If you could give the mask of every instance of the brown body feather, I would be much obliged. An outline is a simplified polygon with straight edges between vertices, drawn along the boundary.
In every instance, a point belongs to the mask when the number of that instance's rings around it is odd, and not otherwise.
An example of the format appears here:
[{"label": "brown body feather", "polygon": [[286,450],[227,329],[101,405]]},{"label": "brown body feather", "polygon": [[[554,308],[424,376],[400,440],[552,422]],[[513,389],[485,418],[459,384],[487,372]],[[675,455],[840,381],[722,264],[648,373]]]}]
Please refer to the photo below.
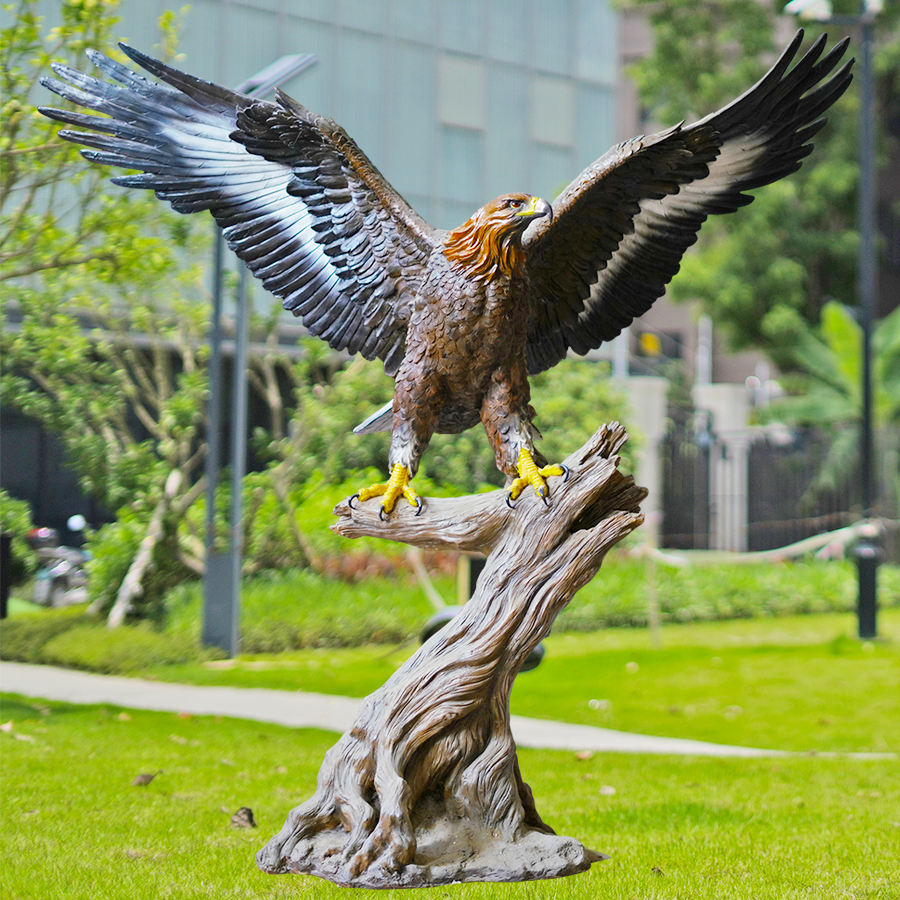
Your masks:
[{"label": "brown body feather", "polygon": [[525,353],[529,314],[528,293],[521,238],[532,219],[549,214],[549,206],[527,195],[513,193],[493,200],[447,237],[444,252],[433,254],[414,304],[407,333],[405,357],[396,377],[390,463],[405,465],[413,475],[434,432],[458,432],[482,421],[499,469],[513,478],[521,447],[532,448],[537,432],[530,423],[533,417]]}]

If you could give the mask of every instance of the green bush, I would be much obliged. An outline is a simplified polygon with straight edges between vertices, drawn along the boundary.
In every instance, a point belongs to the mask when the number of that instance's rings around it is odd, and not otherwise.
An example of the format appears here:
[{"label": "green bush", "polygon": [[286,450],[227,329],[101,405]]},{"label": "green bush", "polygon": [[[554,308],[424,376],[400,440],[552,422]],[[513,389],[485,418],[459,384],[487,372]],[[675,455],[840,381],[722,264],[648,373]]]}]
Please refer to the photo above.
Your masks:
[{"label": "green bush", "polygon": [[148,668],[197,661],[203,656],[193,642],[155,632],[147,622],[136,625],[110,629],[100,624],[83,624],[59,634],[46,643],[43,650],[43,661],[52,664],[104,673],[137,674]]},{"label": "green bush", "polygon": [[[651,591],[656,591],[662,622],[688,622],[846,611],[854,610],[858,591],[856,568],[849,562],[798,561],[779,563],[752,563],[699,565],[677,568],[656,564],[655,571],[647,564],[612,553],[596,578],[578,593],[556,622],[554,631],[593,631],[606,627],[647,625]],[[882,566],[879,571],[879,600],[883,607],[900,605],[900,566]]]},{"label": "green bush", "polygon": [[[116,599],[116,595],[135,557],[146,530],[146,516],[129,507],[124,507],[118,511],[116,521],[105,525],[89,536],[88,542],[91,558],[88,564],[89,594],[96,609],[102,614],[108,613]],[[146,619],[158,623],[164,618],[163,597],[168,590],[192,574],[178,559],[176,534],[169,528],[155,546],[151,564],[142,581],[142,592],[134,599],[130,619]]]},{"label": "green bush", "polygon": [[17,585],[27,580],[37,568],[37,558],[35,553],[27,543],[26,538],[33,525],[30,507],[27,502],[14,498],[4,490],[0,489],[0,533],[12,535],[10,570],[10,585]]},{"label": "green bush", "polygon": [[44,656],[44,648],[49,641],[61,634],[79,626],[96,622],[95,618],[86,614],[84,605],[43,611],[4,620],[0,637],[0,659],[29,663],[42,663],[47,661]]},{"label": "green bush", "polygon": [[[416,635],[433,610],[418,586],[404,578],[369,577],[357,584],[327,578],[308,571],[273,573],[244,581],[242,585],[240,639],[241,651],[249,653],[276,652],[307,647],[343,647],[377,643],[401,643]],[[200,583],[178,586],[166,596],[169,613],[166,628],[168,634],[196,641],[199,635],[202,602]]]},{"label": "green bush", "polygon": [[[609,556],[597,578],[578,593],[554,624],[554,632],[588,632],[616,626],[641,627],[647,625],[650,591],[656,591],[663,622],[687,622],[852,610],[857,599],[856,568],[849,562],[800,562],[773,564],[697,566],[677,570],[656,564],[655,587],[647,564],[615,553]],[[433,611],[419,587],[408,578],[368,576],[355,585],[304,571],[296,571],[248,579],[242,584],[241,649],[247,653],[279,652],[308,647],[342,647],[413,641]],[[144,668],[204,660],[216,654],[198,647],[203,605],[199,581],[175,587],[165,598],[169,612],[164,632],[156,631],[147,623],[110,630],[77,606],[6,619],[3,626],[0,653],[3,659],[54,664],[108,673],[139,674]],[[879,601],[883,608],[900,605],[900,566],[882,566],[879,571]],[[437,585],[449,602],[453,599],[450,579],[438,580]]]}]

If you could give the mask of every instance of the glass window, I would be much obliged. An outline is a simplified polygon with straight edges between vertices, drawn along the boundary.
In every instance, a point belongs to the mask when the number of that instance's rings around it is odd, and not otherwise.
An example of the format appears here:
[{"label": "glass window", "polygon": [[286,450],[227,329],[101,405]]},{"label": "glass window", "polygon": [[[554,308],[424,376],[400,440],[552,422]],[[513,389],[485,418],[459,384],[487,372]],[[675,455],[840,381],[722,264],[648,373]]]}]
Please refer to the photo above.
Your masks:
[{"label": "glass window", "polygon": [[395,36],[431,44],[436,43],[437,30],[436,9],[435,0],[391,0],[392,30]]},{"label": "glass window", "polygon": [[282,8],[288,15],[305,17],[314,21],[336,23],[336,14],[338,10],[338,4],[319,0],[282,0]]},{"label": "glass window", "polygon": [[439,60],[439,118],[442,123],[470,128],[484,128],[486,124],[486,99],[485,68],[483,60],[451,54],[442,54]]},{"label": "glass window", "polygon": [[384,157],[383,138],[386,106],[385,87],[385,43],[378,38],[360,32],[342,31],[338,38],[336,70],[333,74],[337,95],[337,113],[334,118],[341,124],[378,167],[382,166]]},{"label": "glass window", "polygon": [[574,144],[575,128],[575,103],[573,82],[569,79],[537,73],[532,80],[532,100],[531,133],[533,139],[541,142],[568,146]]},{"label": "glass window", "polygon": [[487,148],[485,193],[482,203],[501,194],[518,191],[529,192],[527,173],[527,153],[530,131],[529,81],[520,67],[495,63],[489,69],[489,116],[490,128],[486,131]]},{"label": "glass window", "polygon": [[297,53],[314,53],[318,59],[315,63],[283,86],[283,90],[313,112],[329,117],[334,117],[332,94],[333,82],[332,71],[334,60],[333,44],[335,32],[330,26],[299,18],[287,17],[282,24],[282,52],[286,54]]},{"label": "glass window", "polygon": [[572,153],[569,149],[541,144],[532,145],[533,193],[551,202],[557,195],[563,191],[577,174],[577,169],[573,164]]},{"label": "glass window", "polygon": [[230,6],[234,7],[240,5],[260,9],[277,12],[280,6],[280,0],[236,0],[231,0]]},{"label": "glass window", "polygon": [[442,199],[450,201],[463,201],[473,205],[468,214],[469,215],[483,203],[482,179],[484,158],[484,134],[479,131],[444,125],[441,130],[440,195]]},{"label": "glass window", "polygon": [[609,84],[615,84],[617,79],[617,21],[616,14],[608,0],[581,0],[581,16],[577,35],[576,66],[577,77]]},{"label": "glass window", "polygon": [[576,146],[576,170],[580,171],[611,148],[615,141],[615,91],[613,87],[605,88],[582,85],[578,93],[577,135]]},{"label": "glass window", "polygon": [[500,60],[527,65],[529,61],[529,17],[527,13],[527,5],[520,0],[492,0],[487,4],[489,17],[488,38],[489,45],[488,50],[490,56]]},{"label": "glass window", "polygon": [[439,203],[440,210],[435,223],[436,227],[451,230],[461,225],[469,219],[472,215],[481,205],[470,203],[444,200]]},{"label": "glass window", "polygon": [[341,24],[346,27],[376,32],[384,32],[387,28],[387,17],[386,0],[341,0],[339,5]]},{"label": "glass window", "polygon": [[536,67],[567,74],[571,67],[572,54],[570,46],[574,30],[573,23],[573,0],[535,0],[535,28],[532,61]]},{"label": "glass window", "polygon": [[437,204],[431,192],[426,196],[413,193],[405,193],[401,191],[404,197],[416,212],[427,222],[435,227],[439,227],[436,209]]},{"label": "glass window", "polygon": [[430,194],[435,190],[435,118],[436,82],[433,51],[421,45],[399,41],[395,43],[392,61],[388,107],[391,126],[387,131],[388,151],[386,165],[390,172],[389,180],[403,193]]},{"label": "glass window", "polygon": [[[162,11],[157,2],[147,2],[128,6],[128,16],[118,23],[111,36],[153,56],[158,56],[158,45],[159,37],[158,20]],[[50,9],[51,3],[39,2],[36,12],[44,17],[45,24],[49,27],[58,25],[60,17],[59,5],[58,1],[51,4],[54,9]],[[196,19],[196,14],[189,12],[183,19],[182,36],[191,28],[191,19]],[[174,63],[179,67],[182,62],[189,65],[186,59]]]},{"label": "glass window", "polygon": [[441,43],[445,48],[472,53],[483,53],[485,29],[485,8],[487,4],[479,0],[453,0],[443,3],[440,8],[441,26]]},{"label": "glass window", "polygon": [[227,23],[225,44],[219,55],[226,60],[229,69],[223,82],[232,87],[249,78],[279,57],[279,20],[277,14],[240,7],[231,6],[226,8]]}]

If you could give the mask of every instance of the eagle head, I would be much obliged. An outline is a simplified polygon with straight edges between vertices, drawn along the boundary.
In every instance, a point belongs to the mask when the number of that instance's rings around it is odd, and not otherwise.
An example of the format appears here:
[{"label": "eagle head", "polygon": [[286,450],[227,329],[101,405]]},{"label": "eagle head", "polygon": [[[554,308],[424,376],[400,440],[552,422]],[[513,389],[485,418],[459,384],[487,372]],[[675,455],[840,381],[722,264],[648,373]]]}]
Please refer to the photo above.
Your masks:
[{"label": "eagle head", "polygon": [[445,256],[464,268],[469,276],[478,280],[490,280],[498,275],[511,276],[525,259],[520,240],[528,225],[536,218],[552,215],[552,207],[543,199],[522,193],[502,195],[486,204],[463,224],[451,232],[445,242]]}]

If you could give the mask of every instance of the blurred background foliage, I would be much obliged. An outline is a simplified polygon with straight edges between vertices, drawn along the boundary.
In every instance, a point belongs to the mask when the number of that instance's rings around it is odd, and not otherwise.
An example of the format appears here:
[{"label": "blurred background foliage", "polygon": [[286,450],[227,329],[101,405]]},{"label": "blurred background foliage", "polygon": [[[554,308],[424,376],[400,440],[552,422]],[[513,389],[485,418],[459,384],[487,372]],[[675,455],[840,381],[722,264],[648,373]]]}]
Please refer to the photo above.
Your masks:
[{"label": "blurred background foliage", "polygon": [[[45,32],[34,0],[9,3],[0,36],[0,80],[5,125],[0,138],[0,278],[3,282],[0,314],[17,328],[4,328],[0,345],[0,400],[58,435],[83,487],[115,518],[89,535],[93,611],[109,612],[128,583],[131,617],[162,621],[169,589],[202,573],[205,508],[203,470],[209,295],[199,261],[211,257],[211,227],[206,219],[178,216],[150,195],[109,186],[107,170],[87,163],[34,108],[36,85],[54,60],[88,70],[87,47],[111,51],[116,25],[116,1],[63,0],[61,27]],[[792,379],[787,385],[806,399],[785,402],[779,412],[792,421],[853,422],[857,388],[850,354],[856,254],[856,95],[851,92],[816,141],[816,164],[765,190],[740,216],[710,221],[670,292],[676,298],[700,299],[737,348],[752,345],[765,350]],[[245,573],[256,574],[294,568],[352,578],[365,571],[376,554],[392,563],[401,552],[372,541],[340,542],[327,530],[334,504],[387,471],[388,435],[353,436],[351,429],[391,397],[392,384],[378,363],[344,359],[313,338],[301,341],[300,354],[279,344],[277,314],[253,320],[250,382],[255,404],[264,413],[252,436],[253,469],[244,482]],[[627,0],[648,9],[656,48],[633,69],[650,122],[699,118],[736,95],[762,73],[774,54],[775,7],[754,1]],[[532,381],[544,456],[557,462],[574,450],[603,422],[624,418],[625,404],[607,378],[605,365],[567,361]],[[422,495],[479,491],[503,484],[482,429],[474,428],[459,436],[435,436],[417,480]],[[884,379],[878,407],[887,425],[899,425],[897,315],[882,325],[876,343]],[[897,3],[883,14],[877,62],[881,87],[897,85],[900,57]],[[20,539],[30,525],[26,510],[3,496],[3,525],[17,535],[16,554],[26,574],[33,561]],[[170,57],[177,49],[177,16],[160,19],[160,53]],[[226,532],[227,486],[222,485],[217,513],[220,535]],[[844,464],[837,447],[833,471]]]}]

